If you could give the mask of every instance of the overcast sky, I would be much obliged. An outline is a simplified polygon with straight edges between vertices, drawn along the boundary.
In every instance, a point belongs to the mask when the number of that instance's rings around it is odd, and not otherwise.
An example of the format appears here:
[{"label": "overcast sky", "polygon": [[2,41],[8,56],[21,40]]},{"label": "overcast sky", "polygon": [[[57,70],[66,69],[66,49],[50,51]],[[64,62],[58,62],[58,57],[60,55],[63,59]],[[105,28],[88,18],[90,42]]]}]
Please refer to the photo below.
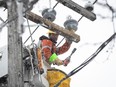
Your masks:
[{"label": "overcast sky", "polygon": [[[71,62],[67,67],[61,66],[54,66],[57,68],[61,69],[67,73],[68,73],[72,70],[78,66],[85,60],[93,53],[97,50],[98,47],[114,33],[112,22],[112,20],[110,19],[101,19],[100,17],[96,17],[98,18],[94,21],[90,21],[89,19],[85,18],[84,18],[80,21],[78,25],[78,29],[76,32],[76,34],[80,35],[80,37],[81,39],[79,43],[73,43],[70,49],[67,53],[64,54],[59,56],[60,59],[64,59],[70,54],[73,49],[73,48],[77,48],[77,50],[72,57]],[[116,67],[115,69],[116,63],[116,45],[113,49],[111,48],[114,41],[113,41],[107,45],[96,57],[93,61],[80,71],[71,77],[71,87],[116,87]],[[60,4],[59,3],[55,9],[57,13],[56,20],[53,22],[63,27],[63,23],[64,23],[67,17],[67,16],[71,15],[73,19],[78,20],[81,16],[81,15],[64,6]],[[33,12],[37,14],[41,15],[41,12],[44,8],[49,7],[49,0],[40,0],[34,7]],[[94,12],[97,14],[101,13],[102,15],[109,16],[111,17],[111,13],[110,11],[95,4],[94,8]],[[34,39],[36,44],[38,42],[38,38],[42,35],[46,35],[47,37],[47,34],[46,34],[48,30],[42,27],[38,27],[40,28],[34,33],[33,38]],[[7,28],[4,28],[0,34],[0,42],[1,40],[0,46],[3,46],[7,41],[6,37],[4,37],[5,35],[7,36],[6,32]],[[26,40],[29,34],[29,31],[27,27],[25,30],[25,32],[23,35],[23,42]],[[6,17],[6,12],[3,11],[3,9],[0,9],[0,17]],[[72,0],[74,1],[83,6],[86,3],[81,0]],[[116,7],[114,4],[116,1],[114,0],[108,0],[108,3],[116,8]],[[38,25],[31,22],[29,23],[36,26],[32,27],[31,28],[33,31],[36,27]],[[56,2],[55,0],[51,0],[52,2],[52,7],[54,6]],[[27,45],[31,43],[31,40],[30,40],[24,45]],[[64,37],[62,37],[60,36],[59,41]],[[116,18],[115,20],[115,27],[116,25]],[[26,25],[26,19],[24,24]],[[3,15],[2,13],[4,13],[4,16]],[[62,45],[63,43],[59,44]],[[0,22],[1,24],[1,20]],[[41,35],[40,33],[41,31]],[[111,52],[112,50],[112,54]]]}]

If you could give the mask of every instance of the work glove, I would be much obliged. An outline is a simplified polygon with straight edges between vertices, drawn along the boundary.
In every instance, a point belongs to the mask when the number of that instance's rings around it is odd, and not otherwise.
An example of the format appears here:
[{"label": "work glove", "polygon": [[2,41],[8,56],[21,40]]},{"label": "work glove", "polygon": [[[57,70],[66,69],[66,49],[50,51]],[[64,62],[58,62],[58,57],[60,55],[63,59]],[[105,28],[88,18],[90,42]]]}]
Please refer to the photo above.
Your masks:
[{"label": "work glove", "polygon": [[68,57],[64,60],[63,61],[63,65],[66,66],[70,63],[70,56]]},{"label": "work glove", "polygon": [[53,62],[53,65],[59,65],[57,66],[62,65],[63,65],[63,61],[58,58]]}]

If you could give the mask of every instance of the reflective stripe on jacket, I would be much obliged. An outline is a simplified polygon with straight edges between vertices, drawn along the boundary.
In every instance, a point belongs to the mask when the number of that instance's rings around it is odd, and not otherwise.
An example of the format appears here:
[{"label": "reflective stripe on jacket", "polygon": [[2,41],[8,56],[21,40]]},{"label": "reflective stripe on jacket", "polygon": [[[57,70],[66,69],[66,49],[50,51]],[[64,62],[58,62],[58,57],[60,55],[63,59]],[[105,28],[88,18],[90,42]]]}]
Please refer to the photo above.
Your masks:
[{"label": "reflective stripe on jacket", "polygon": [[67,52],[70,47],[71,43],[70,42],[69,44],[67,40],[61,47],[56,48],[55,44],[50,40],[49,39],[45,39],[41,41],[42,52],[43,54],[46,59],[45,59],[48,63],[49,61],[49,59],[52,54],[55,53],[58,55],[62,54],[66,52]]}]

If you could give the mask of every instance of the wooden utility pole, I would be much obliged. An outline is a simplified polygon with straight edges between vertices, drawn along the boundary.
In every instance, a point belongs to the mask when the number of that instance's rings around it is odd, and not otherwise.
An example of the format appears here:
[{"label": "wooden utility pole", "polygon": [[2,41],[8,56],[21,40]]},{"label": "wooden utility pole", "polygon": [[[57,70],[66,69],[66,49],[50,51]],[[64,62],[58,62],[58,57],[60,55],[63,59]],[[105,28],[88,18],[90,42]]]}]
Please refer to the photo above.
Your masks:
[{"label": "wooden utility pole", "polygon": [[19,22],[19,18],[17,10],[18,7],[16,3],[17,0],[9,0],[8,3],[7,7],[8,9],[8,20],[11,20],[12,18],[12,21],[9,21],[8,28],[8,87],[24,87],[23,75],[23,71],[22,56],[22,39],[19,33],[19,28],[21,28],[19,24],[20,24]]}]

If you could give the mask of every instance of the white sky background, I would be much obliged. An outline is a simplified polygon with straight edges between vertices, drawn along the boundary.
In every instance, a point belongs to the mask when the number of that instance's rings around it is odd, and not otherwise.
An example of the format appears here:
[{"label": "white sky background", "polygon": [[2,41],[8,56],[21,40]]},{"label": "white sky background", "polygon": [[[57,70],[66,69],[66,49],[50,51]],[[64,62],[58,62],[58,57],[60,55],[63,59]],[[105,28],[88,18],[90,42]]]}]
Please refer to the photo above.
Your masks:
[{"label": "white sky background", "polygon": [[[84,18],[79,22],[78,29],[76,32],[80,37],[81,39],[79,43],[73,43],[69,51],[66,53],[58,57],[61,59],[64,59],[70,54],[73,49],[73,48],[77,48],[77,50],[73,55],[71,61],[71,62],[67,67],[61,66],[54,66],[57,68],[61,69],[67,73],[68,73],[72,70],[78,66],[93,53],[95,52],[97,48],[101,45],[101,43],[108,39],[113,33],[112,19],[101,19],[100,17],[96,17],[98,18],[94,21],[92,21],[88,20],[90,19]],[[116,67],[115,69],[116,63],[116,47],[113,48],[113,50],[111,48],[113,41],[107,45],[95,58],[93,61],[80,71],[71,77],[71,87],[116,87]],[[58,4],[58,5],[55,9],[57,13],[56,18],[57,19],[53,22],[63,27],[63,23],[65,22],[67,16],[71,14],[72,18],[78,21],[78,20],[81,16],[81,15],[64,6],[60,4]],[[49,3],[48,5],[49,0],[40,0],[39,3],[34,6],[33,12],[39,15],[41,15],[41,12],[44,8],[49,7]],[[94,12],[98,14],[99,13],[103,14],[101,15],[110,16],[111,18],[111,13],[110,11],[99,6],[95,4],[94,8]],[[48,35],[45,33],[49,30],[42,28],[44,27],[39,27],[39,29],[34,33],[33,38],[34,40],[35,38],[35,43],[37,43],[40,36],[43,35]],[[3,28],[2,32],[0,34],[0,46],[2,46],[6,44],[7,42],[7,36],[6,32],[7,28]],[[23,42],[26,40],[29,35],[29,31],[27,27],[25,30],[25,32],[23,35]],[[3,18],[5,21],[6,15],[6,10],[4,13],[3,9],[0,9],[0,17],[5,17]],[[82,1],[84,0],[72,0],[83,6],[84,6],[85,2]],[[108,0],[108,3],[114,7],[116,8],[116,7],[114,4],[116,1],[114,0]],[[54,6],[56,2],[55,0],[51,0],[52,2],[52,6]],[[27,45],[31,43],[30,39],[26,44]],[[37,27],[35,26],[30,28],[33,30]],[[98,43],[97,45],[93,45],[93,43]],[[60,41],[63,37],[60,37],[59,40]],[[27,25],[26,21],[26,19],[24,24]],[[31,25],[35,24],[31,22],[30,23]],[[115,27],[116,25],[116,18],[115,20]],[[110,53],[111,51],[112,50],[112,53]],[[1,20],[0,22],[1,24]]]}]

